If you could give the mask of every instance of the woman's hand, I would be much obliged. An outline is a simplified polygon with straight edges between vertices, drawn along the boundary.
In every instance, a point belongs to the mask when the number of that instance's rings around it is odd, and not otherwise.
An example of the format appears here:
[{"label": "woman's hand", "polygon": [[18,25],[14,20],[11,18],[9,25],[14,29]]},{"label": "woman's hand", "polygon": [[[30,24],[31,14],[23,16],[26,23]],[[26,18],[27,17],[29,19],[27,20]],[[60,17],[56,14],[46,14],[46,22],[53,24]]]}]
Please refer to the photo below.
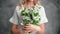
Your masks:
[{"label": "woman's hand", "polygon": [[40,26],[38,26],[31,24],[26,24],[23,29],[25,32],[37,31],[40,31]]}]

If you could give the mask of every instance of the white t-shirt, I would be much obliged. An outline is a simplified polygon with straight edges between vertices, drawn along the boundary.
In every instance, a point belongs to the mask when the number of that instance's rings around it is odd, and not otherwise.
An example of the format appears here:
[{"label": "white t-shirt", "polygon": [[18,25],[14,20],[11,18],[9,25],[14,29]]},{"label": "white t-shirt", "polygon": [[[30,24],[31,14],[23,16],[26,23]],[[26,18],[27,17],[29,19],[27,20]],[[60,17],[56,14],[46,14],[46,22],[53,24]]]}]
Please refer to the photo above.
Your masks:
[{"label": "white t-shirt", "polygon": [[[19,25],[20,29],[22,27],[21,22],[22,24],[22,18],[19,13],[20,13],[21,9],[22,11],[24,7],[23,7],[19,9],[19,7],[17,6],[12,17],[9,19],[10,22],[14,24],[18,24]],[[43,23],[47,23],[48,21],[47,17],[46,16],[44,7],[40,5],[37,5],[41,7],[39,14],[40,14],[41,20],[39,23],[42,24]],[[32,34],[36,34],[35,30],[34,32],[33,30]],[[18,16],[19,18],[17,18],[17,14]],[[18,19],[19,19],[19,23],[18,23]],[[23,34],[27,34],[29,33],[25,33]]]}]

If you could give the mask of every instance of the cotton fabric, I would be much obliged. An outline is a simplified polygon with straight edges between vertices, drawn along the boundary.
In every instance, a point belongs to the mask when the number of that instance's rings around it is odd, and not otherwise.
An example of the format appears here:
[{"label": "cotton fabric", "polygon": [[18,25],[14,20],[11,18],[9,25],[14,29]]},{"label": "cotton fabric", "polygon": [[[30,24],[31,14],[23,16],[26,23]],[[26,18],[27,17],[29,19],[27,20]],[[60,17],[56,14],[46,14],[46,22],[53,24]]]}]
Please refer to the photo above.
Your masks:
[{"label": "cotton fabric", "polygon": [[[22,9],[23,11],[24,7],[21,7],[21,9],[18,5],[15,9],[13,16],[8,20],[11,22],[11,23],[19,25],[19,29],[20,28],[24,27],[21,25],[23,25],[22,22],[22,16],[19,15],[21,14],[19,14]],[[41,19],[41,21],[39,23],[41,24],[49,22],[48,21],[45,11],[44,7],[40,5],[36,5],[36,6],[40,6],[41,8],[39,12]],[[33,31],[32,34],[36,34],[36,31]],[[17,15],[18,15],[19,19],[19,24],[18,21]],[[29,34],[25,32],[24,34]],[[20,8],[20,9],[19,10],[19,8]],[[16,14],[16,13],[17,13],[17,14]]]}]

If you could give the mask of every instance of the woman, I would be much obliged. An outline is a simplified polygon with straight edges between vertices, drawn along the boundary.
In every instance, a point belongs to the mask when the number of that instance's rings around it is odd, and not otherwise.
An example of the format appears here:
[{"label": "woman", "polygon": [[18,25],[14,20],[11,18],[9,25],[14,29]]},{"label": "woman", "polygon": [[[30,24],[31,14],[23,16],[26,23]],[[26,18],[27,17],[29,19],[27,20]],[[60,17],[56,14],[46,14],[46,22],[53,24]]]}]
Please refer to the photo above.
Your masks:
[{"label": "woman", "polygon": [[[12,27],[11,27],[12,34],[23,34],[24,33],[24,34],[27,34],[26,32],[29,32],[32,31],[32,33],[31,34],[44,34],[44,28],[45,28],[45,24],[44,23],[47,23],[48,21],[45,13],[45,10],[44,7],[40,5],[38,0],[21,0],[17,6],[15,10],[14,15],[11,17],[11,19],[9,20],[12,23]],[[40,25],[39,26],[33,25],[33,24],[28,24],[23,26],[23,29],[21,29],[22,26],[21,25],[19,25],[19,23],[21,23],[21,16],[20,16],[20,20],[18,24],[18,18],[17,18],[16,11],[19,17],[19,11],[21,11],[25,7],[27,6],[31,8],[32,6],[36,6],[37,5],[40,6],[41,8],[40,8],[40,16],[41,16],[41,21],[40,21]],[[20,26],[21,26],[21,27]],[[20,27],[20,28],[19,27]]]}]

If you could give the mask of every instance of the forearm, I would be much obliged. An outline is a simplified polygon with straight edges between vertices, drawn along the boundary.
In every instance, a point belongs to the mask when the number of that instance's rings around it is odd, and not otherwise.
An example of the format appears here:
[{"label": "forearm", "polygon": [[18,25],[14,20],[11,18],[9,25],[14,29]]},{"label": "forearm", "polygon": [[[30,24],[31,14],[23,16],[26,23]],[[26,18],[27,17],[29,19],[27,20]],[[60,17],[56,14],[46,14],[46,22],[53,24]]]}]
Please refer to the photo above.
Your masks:
[{"label": "forearm", "polygon": [[45,31],[41,30],[36,33],[38,34],[44,34],[44,32]]},{"label": "forearm", "polygon": [[15,34],[19,34],[20,32],[21,31],[13,27],[11,29],[11,33]]},{"label": "forearm", "polygon": [[23,30],[17,29],[13,31],[12,32],[12,33],[17,34],[22,34]]},{"label": "forearm", "polygon": [[11,29],[11,33],[16,34],[20,34],[21,30],[16,27],[19,27],[15,24],[12,24]]},{"label": "forearm", "polygon": [[11,30],[13,33],[18,32],[20,31],[17,29],[11,29]]},{"label": "forearm", "polygon": [[38,34],[44,34],[45,26],[46,25],[42,24],[39,26],[41,28],[38,30]]}]

